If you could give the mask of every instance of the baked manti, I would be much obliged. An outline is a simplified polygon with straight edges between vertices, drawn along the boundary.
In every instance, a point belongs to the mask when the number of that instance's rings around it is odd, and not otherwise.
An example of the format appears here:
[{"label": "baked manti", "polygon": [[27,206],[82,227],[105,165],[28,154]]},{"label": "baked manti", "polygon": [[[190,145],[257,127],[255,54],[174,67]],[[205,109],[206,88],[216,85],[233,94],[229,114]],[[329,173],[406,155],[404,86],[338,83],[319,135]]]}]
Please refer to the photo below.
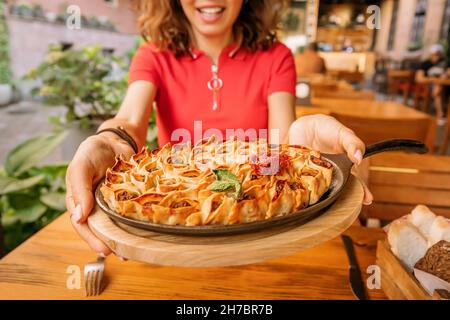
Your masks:
[{"label": "baked manti", "polygon": [[[332,165],[321,157],[320,153],[301,146],[279,145],[270,145],[263,139],[250,142],[241,141],[235,138],[219,142],[214,135],[193,145],[187,144],[168,144],[152,152],[145,148],[127,160],[120,156],[116,158],[114,166],[107,170],[105,180],[100,190],[110,208],[124,216],[139,220],[160,224],[194,226],[216,224],[222,225],[252,222],[286,215],[304,208],[317,202],[330,187],[333,173]],[[226,190],[218,191],[210,188],[218,178],[218,171],[235,178],[236,187],[230,189],[225,182]]]}]

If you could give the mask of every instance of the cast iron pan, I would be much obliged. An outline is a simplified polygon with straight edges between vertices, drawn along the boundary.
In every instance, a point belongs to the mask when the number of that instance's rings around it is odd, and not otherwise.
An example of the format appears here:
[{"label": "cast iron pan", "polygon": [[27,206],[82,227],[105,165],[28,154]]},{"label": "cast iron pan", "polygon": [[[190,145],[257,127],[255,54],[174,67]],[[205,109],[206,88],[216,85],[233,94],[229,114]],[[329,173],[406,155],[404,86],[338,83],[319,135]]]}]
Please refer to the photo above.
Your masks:
[{"label": "cast iron pan", "polygon": [[[253,232],[272,227],[291,224],[301,225],[321,215],[329,206],[335,202],[342,192],[348,180],[350,173],[353,164],[345,154],[322,154],[333,166],[333,178],[332,183],[329,189],[321,198],[319,202],[304,209],[285,216],[276,217],[266,220],[240,224],[226,225],[186,226],[157,224],[148,222],[131,219],[120,215],[110,208],[104,200],[100,188],[100,183],[95,192],[96,201],[100,207],[111,219],[131,226],[156,232],[184,235],[197,236],[212,236],[236,234]],[[423,143],[413,140],[393,139],[370,145],[366,148],[364,158],[381,152],[401,150],[414,152],[421,154],[428,152],[427,148]]]}]

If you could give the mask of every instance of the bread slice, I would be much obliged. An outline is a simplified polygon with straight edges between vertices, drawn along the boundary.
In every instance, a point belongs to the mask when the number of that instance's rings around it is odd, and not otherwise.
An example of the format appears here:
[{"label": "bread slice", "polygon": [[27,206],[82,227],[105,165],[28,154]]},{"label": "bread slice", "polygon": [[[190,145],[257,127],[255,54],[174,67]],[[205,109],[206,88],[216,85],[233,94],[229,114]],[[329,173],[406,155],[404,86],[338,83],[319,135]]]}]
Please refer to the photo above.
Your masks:
[{"label": "bread slice", "polygon": [[427,206],[421,205],[417,205],[411,212],[410,216],[409,217],[409,221],[420,230],[421,233],[427,238],[429,237],[430,229],[432,224],[436,217],[436,216]]},{"label": "bread slice", "polygon": [[404,218],[400,220],[395,220],[390,224],[388,234],[388,241],[394,254],[402,261],[409,271],[412,271],[416,262],[424,256],[428,248],[426,239],[422,234],[417,227]]},{"label": "bread slice", "polygon": [[442,240],[444,240],[450,242],[450,222],[445,218],[441,216],[438,216],[433,222],[430,228],[430,232],[429,234],[428,243],[429,247],[433,246],[433,245]]}]

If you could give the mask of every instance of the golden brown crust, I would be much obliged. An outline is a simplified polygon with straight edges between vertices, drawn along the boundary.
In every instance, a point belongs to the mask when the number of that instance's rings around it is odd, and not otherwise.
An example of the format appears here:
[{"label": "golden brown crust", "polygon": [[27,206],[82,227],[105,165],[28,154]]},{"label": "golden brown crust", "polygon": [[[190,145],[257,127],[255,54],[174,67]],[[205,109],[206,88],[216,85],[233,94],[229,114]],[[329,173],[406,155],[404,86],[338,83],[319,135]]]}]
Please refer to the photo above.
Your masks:
[{"label": "golden brown crust", "polygon": [[[283,145],[276,147],[268,145],[265,140],[246,142],[233,139],[221,142],[213,136],[198,142],[194,147],[188,144],[178,145],[168,144],[151,153],[146,147],[127,161],[121,157],[117,158],[113,167],[107,170],[105,181],[100,189],[108,206],[122,215],[133,219],[162,224],[195,226],[213,224],[231,224],[252,222],[289,214],[302,209],[317,202],[330,186],[332,179],[332,166],[316,152],[304,147]],[[221,169],[228,170],[239,180],[242,191],[238,196],[227,191],[222,192],[210,190],[210,185],[217,180],[212,169]]]}]

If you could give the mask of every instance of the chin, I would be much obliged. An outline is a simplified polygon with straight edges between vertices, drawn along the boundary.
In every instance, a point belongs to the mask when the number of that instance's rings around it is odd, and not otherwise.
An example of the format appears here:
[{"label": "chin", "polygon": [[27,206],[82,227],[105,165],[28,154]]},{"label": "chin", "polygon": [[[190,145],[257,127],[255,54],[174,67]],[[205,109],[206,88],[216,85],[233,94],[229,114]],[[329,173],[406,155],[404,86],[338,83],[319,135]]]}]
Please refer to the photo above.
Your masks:
[{"label": "chin", "polygon": [[207,37],[227,35],[232,28],[238,17],[242,7],[243,0],[180,0],[184,12],[192,27],[197,32],[203,36]]},{"label": "chin", "polygon": [[215,26],[209,25],[211,26],[195,26],[195,28],[197,31],[198,32],[205,37],[213,37],[222,35],[227,32],[227,28],[223,26]]}]

